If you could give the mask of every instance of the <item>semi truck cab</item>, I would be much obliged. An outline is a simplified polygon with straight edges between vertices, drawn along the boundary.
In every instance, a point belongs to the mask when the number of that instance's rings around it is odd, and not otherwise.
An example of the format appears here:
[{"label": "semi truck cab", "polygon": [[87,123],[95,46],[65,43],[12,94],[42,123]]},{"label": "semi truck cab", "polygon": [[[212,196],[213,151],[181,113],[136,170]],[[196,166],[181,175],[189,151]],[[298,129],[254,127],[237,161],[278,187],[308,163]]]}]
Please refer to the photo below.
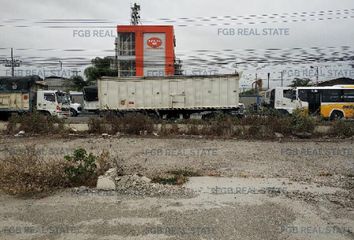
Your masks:
[{"label": "semi truck cab", "polygon": [[69,95],[63,92],[54,90],[38,90],[36,99],[37,97],[36,105],[37,111],[41,112],[47,115],[50,115],[60,117],[68,117],[70,113],[70,102]]},{"label": "semi truck cab", "polygon": [[298,107],[298,102],[296,99],[296,89],[289,87],[276,87],[276,88],[266,91],[265,95],[264,104],[269,107],[275,109],[276,109],[285,114],[292,114],[294,110]]}]

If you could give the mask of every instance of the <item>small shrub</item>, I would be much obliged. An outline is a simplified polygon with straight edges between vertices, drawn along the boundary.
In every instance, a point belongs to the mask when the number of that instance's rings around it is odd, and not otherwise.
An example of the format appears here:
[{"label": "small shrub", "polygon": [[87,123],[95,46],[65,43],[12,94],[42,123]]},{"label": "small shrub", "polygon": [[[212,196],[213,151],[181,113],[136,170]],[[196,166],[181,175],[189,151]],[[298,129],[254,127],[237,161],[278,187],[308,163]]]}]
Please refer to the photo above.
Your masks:
[{"label": "small shrub", "polygon": [[123,117],[117,117],[110,120],[109,123],[112,124],[112,130],[114,133],[119,132],[130,134],[138,135],[145,131],[148,133],[152,133],[154,128],[154,123],[152,119],[145,115],[137,113],[130,113],[132,114],[128,114]]},{"label": "small shrub", "polygon": [[26,150],[17,155],[13,155],[0,161],[0,189],[6,193],[14,195],[29,195],[47,192],[62,188],[82,185],[89,186],[95,186],[98,176],[104,173],[109,167],[107,160],[108,158],[108,153],[104,152],[99,156],[97,157],[91,154],[87,155],[86,151],[82,149],[75,150],[73,156],[66,156],[67,161],[55,158],[45,159],[40,157],[34,146],[26,148]]},{"label": "small shrub", "polygon": [[267,120],[267,127],[268,127],[272,130],[273,134],[277,132],[277,133],[281,133],[285,135],[290,135],[292,130],[291,128],[292,120],[290,116],[284,116],[280,117],[269,117]]},{"label": "small shrub", "polygon": [[181,185],[187,182],[188,180],[188,178],[184,176],[178,175],[161,175],[163,176],[159,176],[152,178],[152,182],[155,183],[157,183],[165,185]]},{"label": "small shrub", "polygon": [[201,133],[200,129],[199,129],[198,125],[192,124],[188,126],[188,130],[187,130],[186,134],[191,135],[200,135]]},{"label": "small shrub", "polygon": [[220,119],[213,120],[209,125],[209,133],[208,135],[218,136],[225,137],[232,137],[233,135],[235,123],[231,118],[218,118]]},{"label": "small shrub", "polygon": [[154,123],[152,119],[147,116],[143,114],[136,113],[133,113],[122,116],[114,115],[110,114],[102,118],[91,118],[89,121],[89,133],[96,133],[100,134],[105,133],[115,134],[119,132],[129,134],[136,135],[140,135],[145,132],[148,133],[152,133],[154,128]]},{"label": "small shrub", "polygon": [[260,135],[260,127],[262,126],[258,125],[260,126],[255,125],[251,125],[248,129],[247,131],[247,135],[253,137],[255,137]]},{"label": "small shrub", "polygon": [[332,136],[341,137],[349,137],[354,136],[354,122],[351,121],[339,120],[335,122],[334,122],[332,126],[331,127],[330,133]]},{"label": "small shrub", "polygon": [[8,122],[6,133],[9,134],[17,133],[19,131],[24,131],[31,134],[56,134],[65,132],[64,124],[64,120],[58,118],[54,116],[46,116],[38,112],[31,113],[20,115],[15,115],[11,116]]},{"label": "small shrub", "polygon": [[34,147],[26,148],[26,151],[21,153],[20,155],[13,155],[0,161],[0,189],[6,193],[15,195],[30,194],[45,192],[67,186],[68,184],[67,178],[65,174],[65,169],[67,165],[63,160],[51,159],[44,160],[39,157]]},{"label": "small shrub", "polygon": [[[101,172],[102,168],[108,169],[110,167],[106,165],[105,161],[108,157],[108,153],[104,152],[98,157],[90,153],[88,154],[85,149],[81,148],[74,150],[73,156],[68,155],[63,158],[70,164],[66,167],[65,172],[70,181],[71,185],[75,186],[80,185],[95,186],[98,177]],[[102,164],[99,169],[97,163]]]},{"label": "small shrub", "polygon": [[96,118],[90,118],[88,124],[89,129],[89,133],[93,133],[98,134],[107,133],[107,126],[106,121],[104,119]]},{"label": "small shrub", "polygon": [[293,112],[292,117],[291,127],[292,131],[296,133],[303,132],[313,133],[313,132],[315,128],[315,120],[310,116],[306,113],[303,112],[299,110]]},{"label": "small shrub", "polygon": [[175,175],[179,175],[187,177],[200,176],[202,175],[197,171],[191,169],[185,168],[186,169],[181,169],[171,170],[167,172],[167,173]]},{"label": "small shrub", "polygon": [[[163,135],[177,135],[181,133],[179,128],[177,124],[175,123],[171,123],[168,125],[164,123],[162,123],[161,126],[160,134]],[[191,133],[192,135],[194,134],[192,133]],[[200,133],[195,133],[198,134]]]}]

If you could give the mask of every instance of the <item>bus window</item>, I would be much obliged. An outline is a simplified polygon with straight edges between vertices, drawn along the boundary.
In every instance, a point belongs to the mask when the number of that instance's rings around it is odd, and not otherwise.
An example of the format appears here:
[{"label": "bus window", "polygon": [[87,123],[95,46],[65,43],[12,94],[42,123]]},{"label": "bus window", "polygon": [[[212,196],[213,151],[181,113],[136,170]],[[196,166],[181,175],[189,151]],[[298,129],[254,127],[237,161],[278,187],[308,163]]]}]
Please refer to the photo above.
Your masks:
[{"label": "bus window", "polygon": [[342,90],[332,89],[325,89],[324,91],[323,89],[322,102],[341,102],[342,96]]},{"label": "bus window", "polygon": [[298,92],[298,96],[301,101],[307,102],[308,100],[308,90],[304,89],[300,89]]},{"label": "bus window", "polygon": [[354,102],[354,90],[343,90],[343,102]]}]

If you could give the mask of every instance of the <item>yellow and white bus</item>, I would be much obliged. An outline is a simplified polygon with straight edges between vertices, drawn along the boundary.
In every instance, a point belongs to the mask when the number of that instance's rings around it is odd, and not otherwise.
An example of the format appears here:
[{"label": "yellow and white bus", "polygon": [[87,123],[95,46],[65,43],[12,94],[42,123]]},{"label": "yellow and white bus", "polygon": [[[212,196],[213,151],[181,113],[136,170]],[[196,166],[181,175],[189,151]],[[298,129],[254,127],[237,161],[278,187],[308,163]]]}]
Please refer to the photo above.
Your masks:
[{"label": "yellow and white bus", "polygon": [[292,114],[295,109],[302,109],[312,115],[319,114],[323,117],[332,120],[344,118],[354,118],[354,85],[334,85],[336,86],[317,87],[319,86],[290,88],[291,87],[279,87],[266,91],[264,102],[266,106],[276,109],[281,112],[287,114]]},{"label": "yellow and white bus", "polygon": [[333,120],[344,118],[354,118],[354,85],[334,85],[336,86],[318,87],[300,87],[296,88],[296,92],[297,108],[304,109],[310,114],[314,114],[319,113],[322,117]]}]

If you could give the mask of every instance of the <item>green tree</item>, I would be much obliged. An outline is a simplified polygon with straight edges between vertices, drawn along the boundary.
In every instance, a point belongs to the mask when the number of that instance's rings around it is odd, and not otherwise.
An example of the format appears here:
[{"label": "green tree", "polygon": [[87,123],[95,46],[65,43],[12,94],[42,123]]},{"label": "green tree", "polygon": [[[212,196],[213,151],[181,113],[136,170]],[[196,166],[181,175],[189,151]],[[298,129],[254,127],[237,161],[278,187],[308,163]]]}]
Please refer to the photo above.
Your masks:
[{"label": "green tree", "polygon": [[98,68],[91,66],[89,67],[84,70],[84,74],[86,78],[89,83],[94,82],[100,77],[100,74]]},{"label": "green tree", "polygon": [[304,79],[299,78],[295,78],[289,86],[290,87],[296,87],[309,86],[313,85],[311,83],[311,80],[307,78],[302,78]]},{"label": "green tree", "polygon": [[111,65],[112,59],[108,57],[100,58],[101,57],[97,57],[93,59],[92,58],[91,62],[93,66],[91,66],[85,69],[84,73],[86,78],[89,83],[95,82],[98,79],[103,76],[117,76],[117,70],[111,68]]},{"label": "green tree", "polygon": [[70,80],[75,86],[75,90],[80,91],[86,86],[88,86],[88,82],[84,80],[81,76],[72,76],[70,79]]}]

